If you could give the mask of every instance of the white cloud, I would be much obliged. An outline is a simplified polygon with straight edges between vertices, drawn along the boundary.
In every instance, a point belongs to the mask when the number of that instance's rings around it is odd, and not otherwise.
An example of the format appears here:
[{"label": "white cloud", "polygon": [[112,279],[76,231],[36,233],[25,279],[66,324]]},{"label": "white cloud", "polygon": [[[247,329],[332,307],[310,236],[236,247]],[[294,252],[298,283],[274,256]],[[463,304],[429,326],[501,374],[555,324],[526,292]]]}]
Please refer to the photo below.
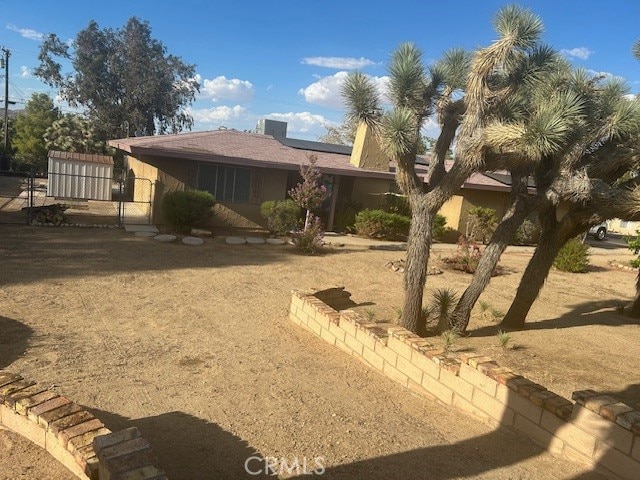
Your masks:
[{"label": "white cloud", "polygon": [[200,98],[207,98],[216,102],[222,99],[230,100],[238,102],[246,102],[252,100],[254,93],[254,87],[252,83],[246,80],[234,79],[228,79],[224,76],[219,76],[213,79],[202,79],[201,75],[196,75],[196,79],[201,85],[201,89],[199,95]]},{"label": "white cloud", "polygon": [[324,116],[310,113],[310,112],[290,112],[286,113],[271,113],[264,118],[287,122],[287,132],[292,133],[315,134],[316,136],[325,133],[325,125],[331,123]]},{"label": "white cloud", "polygon": [[27,79],[32,77],[32,71],[26,66],[20,66],[20,77]]},{"label": "white cloud", "polygon": [[578,58],[582,60],[587,60],[594,52],[585,47],[578,47],[570,49],[560,49],[560,53],[566,56],[574,58]]},{"label": "white cloud", "polygon": [[422,135],[428,137],[437,139],[440,134],[441,129],[438,123],[433,117],[427,118],[422,127],[421,130]]},{"label": "white cloud", "polygon": [[13,24],[6,24],[6,28],[12,31],[19,33],[23,37],[32,40],[40,41],[44,38],[44,34],[35,30],[27,28],[20,28]]},{"label": "white cloud", "polygon": [[594,77],[602,77],[606,79],[613,79],[617,77],[613,74],[609,72],[603,71],[598,71],[590,69],[587,69],[586,72],[590,75]]},{"label": "white cloud", "polygon": [[[344,108],[344,101],[341,94],[342,87],[348,75],[347,71],[340,71],[331,76],[322,77],[317,81],[304,88],[302,88],[297,92],[303,96],[307,102],[338,109]],[[388,77],[384,76],[382,77],[369,77],[376,83],[379,92],[383,99],[386,99]]]},{"label": "white cloud", "polygon": [[348,57],[304,57],[301,62],[303,64],[311,65],[329,68],[345,70],[349,70],[361,68],[372,65],[376,65],[376,62],[363,57],[358,58]]},{"label": "white cloud", "polygon": [[190,108],[186,109],[187,113],[193,116],[195,122],[201,124],[209,124],[223,122],[235,121],[240,119],[247,114],[247,110],[238,104],[232,107],[226,106],[220,106],[211,108],[195,109]]}]

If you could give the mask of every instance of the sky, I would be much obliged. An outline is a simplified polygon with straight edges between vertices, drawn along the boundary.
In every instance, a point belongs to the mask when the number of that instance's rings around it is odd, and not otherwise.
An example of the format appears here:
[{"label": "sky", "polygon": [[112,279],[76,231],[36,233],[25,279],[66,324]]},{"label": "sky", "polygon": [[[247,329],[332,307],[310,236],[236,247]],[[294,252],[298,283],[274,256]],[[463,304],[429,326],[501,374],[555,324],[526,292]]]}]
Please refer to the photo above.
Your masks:
[{"label": "sky", "polygon": [[[195,121],[194,130],[213,130],[223,127],[244,130],[254,129],[260,118],[288,121],[288,137],[315,140],[326,131],[326,125],[339,125],[343,120],[345,112],[340,94],[341,84],[348,72],[356,69],[372,76],[383,93],[390,54],[401,42],[413,42],[421,48],[426,65],[433,62],[449,48],[458,47],[470,50],[487,45],[497,37],[490,21],[501,7],[513,2],[490,0],[431,1],[427,0],[258,1],[183,1],[113,0],[106,2],[50,0],[0,0],[0,45],[10,50],[9,99],[18,102],[14,108],[21,108],[34,92],[45,92],[56,98],[59,93],[32,76],[43,34],[54,33],[64,40],[70,40],[93,19],[100,27],[121,28],[132,15],[149,22],[153,37],[163,43],[168,52],[195,66],[201,89],[196,101],[188,108]],[[631,56],[631,46],[640,36],[640,2],[633,0],[592,1],[549,0],[516,2],[540,16],[545,26],[543,41],[563,53],[575,66],[625,78],[632,93],[640,93],[640,63]],[[431,121],[425,125],[425,133],[434,136],[438,129]],[[63,111],[71,111],[65,103],[58,103]]]}]

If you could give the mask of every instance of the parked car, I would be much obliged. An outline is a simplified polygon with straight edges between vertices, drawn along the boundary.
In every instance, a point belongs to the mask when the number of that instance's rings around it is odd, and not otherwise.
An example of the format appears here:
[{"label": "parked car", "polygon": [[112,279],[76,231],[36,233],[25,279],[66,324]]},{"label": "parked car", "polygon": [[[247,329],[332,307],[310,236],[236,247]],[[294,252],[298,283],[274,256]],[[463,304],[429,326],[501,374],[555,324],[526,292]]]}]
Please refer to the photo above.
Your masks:
[{"label": "parked car", "polygon": [[589,234],[590,234],[597,240],[603,240],[606,238],[607,234],[607,225],[606,221],[601,223],[593,226],[589,229]]}]

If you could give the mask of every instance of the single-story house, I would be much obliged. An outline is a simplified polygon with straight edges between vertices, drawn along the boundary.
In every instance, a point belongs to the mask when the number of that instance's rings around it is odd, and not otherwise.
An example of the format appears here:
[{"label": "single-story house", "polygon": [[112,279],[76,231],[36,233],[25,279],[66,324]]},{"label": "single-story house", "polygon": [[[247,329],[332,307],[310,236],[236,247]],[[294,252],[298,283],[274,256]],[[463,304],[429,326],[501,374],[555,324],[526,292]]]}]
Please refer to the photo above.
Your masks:
[{"label": "single-story house", "polygon": [[[125,153],[125,165],[130,176],[149,179],[155,184],[152,217],[154,223],[162,224],[161,197],[164,192],[180,189],[198,189],[210,191],[216,199],[215,214],[212,219],[212,226],[227,226],[247,228],[264,227],[265,222],[260,213],[260,205],[267,200],[279,200],[287,198],[287,192],[300,181],[300,166],[307,163],[310,155],[316,156],[316,164],[331,195],[324,207],[324,219],[328,231],[333,228],[342,205],[349,201],[358,202],[364,208],[378,208],[382,203],[385,192],[397,192],[394,178],[396,169],[381,152],[370,131],[363,125],[359,129],[353,147],[290,138],[286,137],[286,123],[265,120],[258,123],[258,134],[224,129],[209,131],[110,140],[109,145]],[[464,232],[468,208],[478,206],[494,208],[500,217],[508,208],[510,183],[499,175],[493,176],[475,173],[462,185],[460,191],[443,206],[441,212],[447,219],[447,227]],[[428,157],[418,157],[416,163],[417,174],[426,181]]]}]

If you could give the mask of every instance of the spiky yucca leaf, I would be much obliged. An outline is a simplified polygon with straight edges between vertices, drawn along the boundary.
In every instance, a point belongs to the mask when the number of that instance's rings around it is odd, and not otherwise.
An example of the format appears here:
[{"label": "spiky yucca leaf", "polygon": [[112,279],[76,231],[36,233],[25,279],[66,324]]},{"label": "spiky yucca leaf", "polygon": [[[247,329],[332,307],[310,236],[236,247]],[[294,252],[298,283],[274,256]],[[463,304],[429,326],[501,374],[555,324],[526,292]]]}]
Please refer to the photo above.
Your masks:
[{"label": "spiky yucca leaf", "polygon": [[632,53],[635,58],[639,60],[640,60],[640,40],[638,40],[633,44],[632,49]]},{"label": "spiky yucca leaf", "polygon": [[347,111],[346,116],[347,120],[358,123],[363,121],[371,125],[375,124],[379,118],[380,114],[380,98],[377,87],[373,81],[362,72],[353,72],[348,75],[342,88],[342,95],[345,100]]},{"label": "spiky yucca leaf", "polygon": [[622,96],[615,103],[615,108],[610,118],[609,126],[610,130],[610,135],[615,139],[620,139],[627,138],[640,133],[640,104],[637,102]]},{"label": "spiky yucca leaf", "polygon": [[514,4],[503,7],[498,11],[493,20],[493,24],[495,29],[504,39],[508,39],[514,47],[522,49],[528,49],[534,47],[542,33],[544,29],[543,24],[540,18],[529,10]]},{"label": "spiky yucca leaf", "polygon": [[435,66],[442,74],[443,81],[451,91],[458,90],[464,88],[467,82],[467,78],[470,70],[472,57],[471,53],[459,48],[453,48],[445,52],[440,60],[437,61]]},{"label": "spiky yucca leaf", "polygon": [[399,107],[385,114],[382,119],[380,131],[380,137],[383,148],[388,155],[393,158],[401,157],[416,151],[417,147],[419,124],[415,112],[409,108]]},{"label": "spiky yucca leaf", "polygon": [[420,113],[425,107],[425,102],[424,95],[427,85],[427,80],[422,62],[422,54],[415,44],[409,43],[403,43],[393,52],[389,68],[389,96],[395,106],[407,108]]}]

